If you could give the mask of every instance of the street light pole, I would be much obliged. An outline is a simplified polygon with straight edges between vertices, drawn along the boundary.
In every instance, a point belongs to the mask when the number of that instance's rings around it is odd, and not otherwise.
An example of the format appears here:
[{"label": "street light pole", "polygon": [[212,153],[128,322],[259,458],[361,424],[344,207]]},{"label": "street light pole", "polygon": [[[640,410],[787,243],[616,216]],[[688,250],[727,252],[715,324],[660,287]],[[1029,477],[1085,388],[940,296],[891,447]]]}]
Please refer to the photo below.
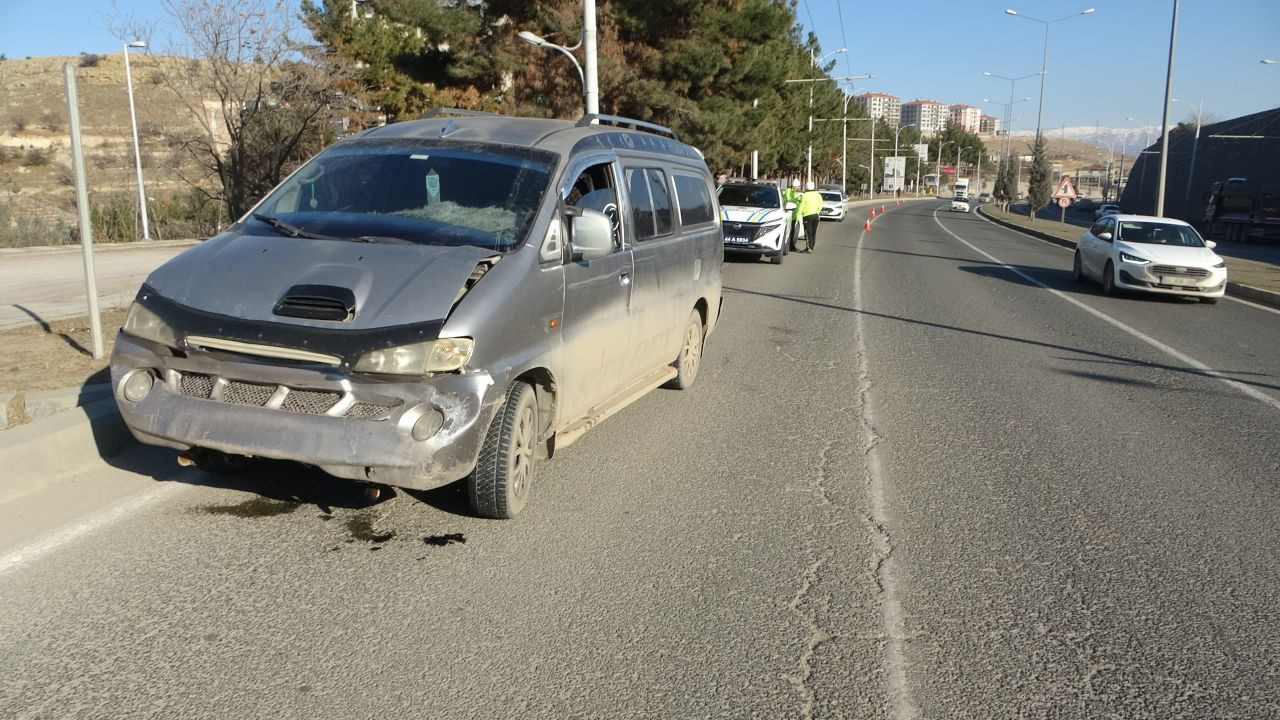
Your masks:
[{"label": "street light pole", "polygon": [[147,44],[143,41],[133,41],[123,45],[123,52],[130,113],[135,157],[136,179],[139,198],[139,203],[143,241],[150,241],[148,218],[141,160],[139,138],[129,58],[129,48],[146,48]]},{"label": "street light pole", "polygon": [[1162,134],[1156,216],[1164,217],[1165,196],[1168,153],[1168,119],[1171,100],[1171,92],[1176,45],[1176,34],[1180,0],[1173,0],[1173,8],[1164,100],[1162,122]]},{"label": "street light pole", "polygon": [[[598,115],[600,111],[597,64],[595,0],[584,0],[583,23],[582,36],[577,44],[568,47],[555,44],[536,34],[529,31],[521,31],[516,34],[519,39],[532,45],[561,52],[569,58],[579,75],[581,81],[585,112],[589,115]],[[573,53],[581,47],[584,51],[585,61],[585,70]]]},{"label": "street light pole", "polygon": [[955,144],[957,143],[954,141],[945,141],[947,142],[940,143],[936,161],[935,187],[937,196],[941,196],[941,173],[940,166],[942,154],[942,150],[946,145]]},{"label": "street light pole", "polygon": [[1045,78],[1047,71],[1047,56],[1049,37],[1049,27],[1054,23],[1070,19],[1082,15],[1086,15],[1095,12],[1095,8],[1089,8],[1080,12],[1050,20],[1038,18],[1020,13],[1012,9],[1006,9],[1005,14],[1041,23],[1044,27],[1044,43],[1042,61],[1039,106],[1037,117],[1037,127],[1036,134],[1037,140],[1041,136]]},{"label": "street light pole", "polygon": [[[809,118],[808,125],[809,141],[807,149],[807,165],[806,182],[813,182],[812,169],[812,147],[814,88],[811,82],[809,89]],[[841,48],[826,54],[820,58],[815,58],[814,48],[810,47],[811,63],[811,69],[818,67],[818,63],[833,55],[847,52],[847,48]]]}]

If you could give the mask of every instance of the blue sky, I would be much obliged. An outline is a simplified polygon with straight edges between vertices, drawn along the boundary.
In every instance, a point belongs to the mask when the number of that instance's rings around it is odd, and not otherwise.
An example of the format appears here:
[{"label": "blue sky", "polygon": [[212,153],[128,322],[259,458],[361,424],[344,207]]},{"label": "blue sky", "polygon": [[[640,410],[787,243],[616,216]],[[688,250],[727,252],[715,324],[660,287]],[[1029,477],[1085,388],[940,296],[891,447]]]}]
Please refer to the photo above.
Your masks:
[{"label": "blue sky", "polygon": [[[1173,0],[904,0],[842,0],[799,0],[800,23],[817,26],[824,51],[848,47],[847,56],[838,56],[837,74],[873,74],[878,77],[855,85],[901,96],[905,100],[921,97],[979,105],[998,117],[1002,107],[982,102],[984,98],[1008,102],[1009,83],[982,76],[983,71],[1014,77],[1039,72],[1044,38],[1042,25],[1003,14],[1006,7],[1049,20],[1093,6],[1095,13],[1054,24],[1051,29],[1043,118],[1045,128],[1085,125],[1132,127],[1160,120]],[[1196,103],[1203,97],[1206,117],[1224,119],[1280,105],[1280,65],[1261,65],[1260,58],[1280,59],[1280,0],[1182,0],[1173,96]],[[112,0],[0,0],[0,52],[12,57],[118,51],[120,43],[105,30],[101,16],[112,11]],[[1033,101],[1017,104],[1018,128],[1034,128],[1038,78],[1027,79],[1017,84],[1015,99],[1031,95]],[[160,0],[117,0],[120,8],[138,17],[160,17]],[[1175,102],[1172,121],[1189,117],[1189,107]]]}]

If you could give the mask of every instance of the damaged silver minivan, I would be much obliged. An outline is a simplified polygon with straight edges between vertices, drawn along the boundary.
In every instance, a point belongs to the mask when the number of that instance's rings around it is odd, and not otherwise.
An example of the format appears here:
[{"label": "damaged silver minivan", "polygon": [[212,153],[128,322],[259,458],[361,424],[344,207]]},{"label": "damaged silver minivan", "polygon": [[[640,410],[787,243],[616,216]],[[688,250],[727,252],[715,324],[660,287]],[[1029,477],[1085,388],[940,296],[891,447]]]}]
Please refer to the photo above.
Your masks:
[{"label": "damaged silver minivan", "polygon": [[140,442],[179,449],[186,462],[224,462],[245,456],[293,460],[363,483],[428,489],[466,478],[473,509],[480,516],[506,518],[518,514],[528,501],[536,463],[660,384],[687,389],[697,376],[705,338],[716,325],[720,309],[723,244],[712,178],[699,152],[662,127],[622,118],[588,115],[578,122],[507,117],[449,110],[428,112],[423,119],[376,128],[338,142],[302,166],[227,231],[179,255],[148,277],[130,310],[111,359],[112,382],[123,419]]}]

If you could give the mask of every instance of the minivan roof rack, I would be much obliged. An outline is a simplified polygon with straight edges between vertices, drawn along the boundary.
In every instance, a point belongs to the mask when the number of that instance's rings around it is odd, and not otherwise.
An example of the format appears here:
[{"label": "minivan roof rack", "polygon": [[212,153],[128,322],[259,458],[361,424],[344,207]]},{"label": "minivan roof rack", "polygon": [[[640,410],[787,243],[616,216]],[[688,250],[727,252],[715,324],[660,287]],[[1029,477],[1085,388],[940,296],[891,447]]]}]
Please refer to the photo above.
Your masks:
[{"label": "minivan roof rack", "polygon": [[644,131],[667,137],[673,140],[678,140],[676,133],[670,128],[652,123],[619,116],[603,114],[586,114],[576,123],[576,127],[586,127],[593,124],[610,124],[638,131]]},{"label": "minivan roof rack", "polygon": [[481,117],[499,117],[500,115],[496,113],[474,110],[445,107],[434,107],[421,114],[418,119],[422,120],[446,116]]}]

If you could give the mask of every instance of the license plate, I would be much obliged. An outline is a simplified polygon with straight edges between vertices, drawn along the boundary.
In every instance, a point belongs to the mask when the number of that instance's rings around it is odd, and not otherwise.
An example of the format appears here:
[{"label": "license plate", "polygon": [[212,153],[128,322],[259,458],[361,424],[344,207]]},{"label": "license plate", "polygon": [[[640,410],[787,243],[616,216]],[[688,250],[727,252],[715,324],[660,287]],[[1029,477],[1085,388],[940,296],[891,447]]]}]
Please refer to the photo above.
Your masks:
[{"label": "license plate", "polygon": [[748,244],[751,242],[749,238],[738,236],[725,236],[723,241],[727,244]]},{"label": "license plate", "polygon": [[1196,279],[1176,276],[1162,276],[1162,284],[1181,286],[1194,286],[1198,284]]}]

